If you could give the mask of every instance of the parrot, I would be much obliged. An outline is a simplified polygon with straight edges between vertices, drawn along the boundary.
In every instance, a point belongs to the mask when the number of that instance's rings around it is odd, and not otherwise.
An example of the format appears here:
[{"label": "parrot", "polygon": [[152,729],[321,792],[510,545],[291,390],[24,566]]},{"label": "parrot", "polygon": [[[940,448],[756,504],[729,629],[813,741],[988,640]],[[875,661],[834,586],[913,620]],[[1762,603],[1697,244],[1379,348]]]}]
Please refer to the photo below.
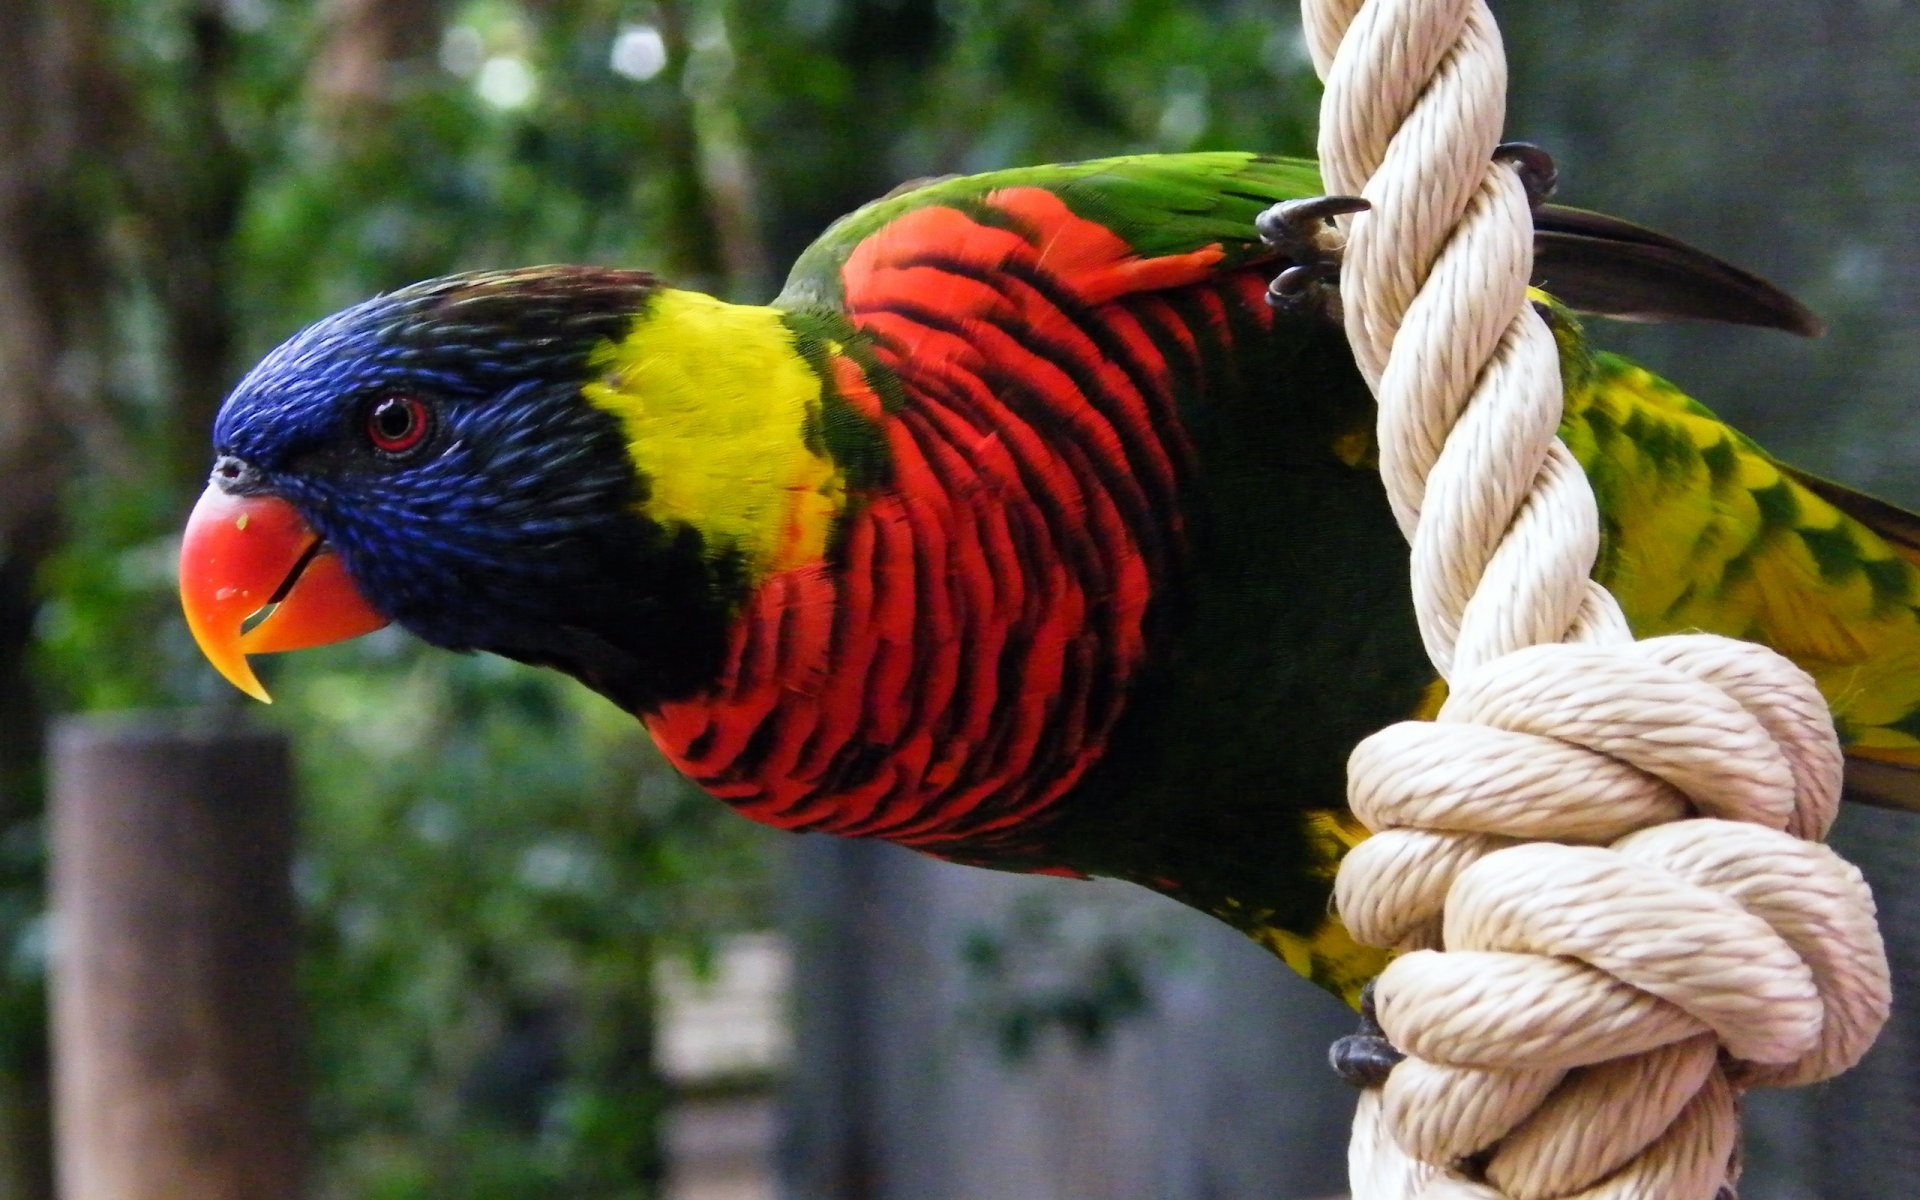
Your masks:
[{"label": "parrot", "polygon": [[[1387,958],[1349,936],[1329,900],[1339,859],[1368,834],[1344,805],[1344,762],[1357,741],[1390,723],[1433,715],[1446,690],[1423,652],[1407,583],[1408,553],[1378,475],[1374,404],[1337,323],[1312,305],[1269,302],[1275,273],[1326,266],[1256,225],[1271,207],[1321,195],[1312,161],[1225,151],[1133,156],[934,179],[901,188],[839,220],[802,253],[771,304],[730,303],[631,269],[561,265],[463,273],[400,287],[320,320],[272,350],[231,391],[214,422],[212,476],[182,535],[180,589],[188,626],[210,663],[246,693],[268,699],[247,657],[344,640],[393,623],[437,648],[491,653],[566,673],[634,716],[677,770],[746,817],[788,830],[882,839],[952,862],[1016,872],[1128,880],[1220,918],[1349,1002]],[[1539,206],[1534,301],[1557,337],[1566,399],[1560,433],[1596,491],[1603,539],[1593,576],[1615,594],[1637,636],[1704,630],[1766,643],[1810,672],[1828,699],[1851,762],[1895,802],[1920,760],[1920,522],[1903,510],[1785,466],[1666,380],[1589,342],[1583,317],[1707,318],[1814,333],[1813,315],[1760,279],[1680,242],[1607,216]]]}]

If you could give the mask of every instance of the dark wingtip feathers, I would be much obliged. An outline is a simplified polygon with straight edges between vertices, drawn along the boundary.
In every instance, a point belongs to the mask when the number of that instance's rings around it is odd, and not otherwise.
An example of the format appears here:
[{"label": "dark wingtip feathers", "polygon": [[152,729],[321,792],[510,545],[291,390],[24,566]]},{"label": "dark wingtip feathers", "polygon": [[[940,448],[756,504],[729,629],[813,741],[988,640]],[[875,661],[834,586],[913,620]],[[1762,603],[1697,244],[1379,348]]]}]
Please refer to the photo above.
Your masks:
[{"label": "dark wingtip feathers", "polygon": [[1821,336],[1825,326],[1814,313],[1775,285],[1718,257],[1673,238],[1623,220],[1583,210],[1547,204],[1536,213],[1535,280],[1571,309],[1618,319],[1648,321],[1692,319],[1776,329],[1808,337]]}]

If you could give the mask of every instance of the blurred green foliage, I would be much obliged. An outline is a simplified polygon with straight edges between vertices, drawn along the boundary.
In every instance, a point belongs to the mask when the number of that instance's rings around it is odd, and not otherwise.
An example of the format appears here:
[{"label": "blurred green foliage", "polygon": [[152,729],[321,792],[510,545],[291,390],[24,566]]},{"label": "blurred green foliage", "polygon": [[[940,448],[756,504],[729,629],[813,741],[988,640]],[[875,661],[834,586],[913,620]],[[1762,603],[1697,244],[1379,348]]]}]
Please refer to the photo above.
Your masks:
[{"label": "blurred green foliage", "polygon": [[[255,357],[302,324],[377,290],[455,269],[562,260],[645,264],[680,282],[740,297],[770,290],[783,263],[832,218],[908,177],[1094,154],[1240,144],[1304,151],[1312,96],[1304,56],[1265,3],[1152,0],[714,0],[296,4],[282,0],[97,0],[104,46],[133,123],[84,186],[115,266],[101,287],[103,414],[65,496],[66,542],[45,569],[34,653],[53,710],[241,702],[199,660],[174,612],[175,532],[205,466],[206,425],[220,392]],[[304,905],[320,1195],[381,1200],[648,1196],[657,1184],[660,1088],[651,1063],[652,966],[659,953],[700,953],[711,934],[769,921],[767,840],[665,769],[629,718],[561,679],[499,661],[429,654],[394,632],[265,665],[281,722],[298,737],[305,804],[297,890]],[[26,895],[5,910],[23,1002],[0,1004],[0,1045],[39,1042],[37,907]]]},{"label": "blurred green foliage", "polygon": [[306,850],[295,882],[311,923],[305,975],[320,1079],[315,1132],[325,1154],[330,1196],[629,1196],[656,1171],[654,1131],[662,1096],[651,1062],[652,965],[659,952],[701,953],[710,934],[764,923],[762,842],[660,764],[627,717],[589,694],[501,660],[416,654],[396,635],[285,680],[282,693],[307,762]]}]

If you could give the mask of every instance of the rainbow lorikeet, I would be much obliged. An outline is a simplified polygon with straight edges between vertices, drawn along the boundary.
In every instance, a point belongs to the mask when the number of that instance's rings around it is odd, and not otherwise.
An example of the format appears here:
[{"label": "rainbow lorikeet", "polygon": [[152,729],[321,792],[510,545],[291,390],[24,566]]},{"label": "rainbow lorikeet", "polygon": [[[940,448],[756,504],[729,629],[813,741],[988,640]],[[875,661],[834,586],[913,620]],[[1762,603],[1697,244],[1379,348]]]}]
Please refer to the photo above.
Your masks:
[{"label": "rainbow lorikeet", "polygon": [[[1289,262],[1254,230],[1263,209],[1319,192],[1314,165],[1235,152],[1125,158],[941,180],[894,194],[840,221],[803,255],[771,306],[728,304],[634,271],[562,266],[459,275],[405,287],[322,320],[276,349],[235,387],[214,428],[217,462],[183,543],[182,592],[195,637],[229,679],[264,700],[245,655],[342,639],[392,621],[442,648],[490,651],[567,672],[637,716],[677,768],[746,815],[780,827],[885,839],[958,862],[1018,871],[1123,877],[1222,917],[1324,985],[1349,994],[1383,962],[1327,914],[1334,864],[1363,831],[1343,809],[1343,761],[1358,738],[1433,706],[1438,690],[1411,618],[1404,548],[1374,464],[1373,407],[1337,327],[1316,313],[1271,308],[1267,284]],[[1920,544],[1907,514],[1789,470],[1652,373],[1590,349],[1566,308],[1541,301],[1563,343],[1567,439],[1597,488],[1606,537],[1598,571],[1641,634],[1700,628],[1764,641],[1802,663],[1825,687],[1851,752],[1898,775],[1920,759]],[[1572,305],[1643,316],[1695,315],[1804,328],[1811,318],[1766,285],[1699,252],[1606,218],[1547,208],[1540,245],[1546,284]]]}]

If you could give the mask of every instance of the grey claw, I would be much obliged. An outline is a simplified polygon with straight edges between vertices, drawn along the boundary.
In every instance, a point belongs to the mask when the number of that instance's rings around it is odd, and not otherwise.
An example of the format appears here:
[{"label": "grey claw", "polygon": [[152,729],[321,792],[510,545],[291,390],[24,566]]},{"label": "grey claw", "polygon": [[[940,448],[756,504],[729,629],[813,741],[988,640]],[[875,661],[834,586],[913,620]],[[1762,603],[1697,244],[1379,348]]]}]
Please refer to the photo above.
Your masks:
[{"label": "grey claw", "polygon": [[1338,261],[1329,260],[1290,266],[1281,271],[1269,284],[1266,298],[1269,305],[1279,311],[1292,314],[1322,315],[1336,324],[1340,322],[1341,312],[1338,288],[1339,266]]},{"label": "grey claw", "polygon": [[1494,148],[1493,161],[1509,164],[1514,168],[1526,192],[1531,207],[1537,209],[1553,195],[1558,186],[1558,172],[1557,165],[1552,155],[1537,145],[1518,141],[1502,143]]},{"label": "grey claw", "polygon": [[1405,1054],[1391,1044],[1377,1020],[1373,982],[1369,981],[1362,990],[1359,1029],[1356,1033],[1337,1039],[1329,1049],[1329,1062],[1337,1074],[1351,1085],[1362,1089],[1382,1086],[1394,1067],[1405,1058]]},{"label": "grey claw", "polygon": [[1316,284],[1325,282],[1338,273],[1330,263],[1316,263],[1307,265],[1294,265],[1285,269],[1273,279],[1268,290],[1270,300],[1275,302],[1288,301],[1298,298]]},{"label": "grey claw", "polygon": [[1337,1074],[1349,1084],[1362,1090],[1383,1086],[1392,1070],[1406,1056],[1383,1037],[1355,1033],[1338,1039],[1329,1048],[1329,1063]]},{"label": "grey claw", "polygon": [[1312,261],[1322,254],[1320,238],[1324,223],[1336,217],[1368,210],[1371,203],[1357,196],[1319,196],[1280,202],[1261,213],[1255,220],[1256,229],[1267,242],[1301,264]]}]

